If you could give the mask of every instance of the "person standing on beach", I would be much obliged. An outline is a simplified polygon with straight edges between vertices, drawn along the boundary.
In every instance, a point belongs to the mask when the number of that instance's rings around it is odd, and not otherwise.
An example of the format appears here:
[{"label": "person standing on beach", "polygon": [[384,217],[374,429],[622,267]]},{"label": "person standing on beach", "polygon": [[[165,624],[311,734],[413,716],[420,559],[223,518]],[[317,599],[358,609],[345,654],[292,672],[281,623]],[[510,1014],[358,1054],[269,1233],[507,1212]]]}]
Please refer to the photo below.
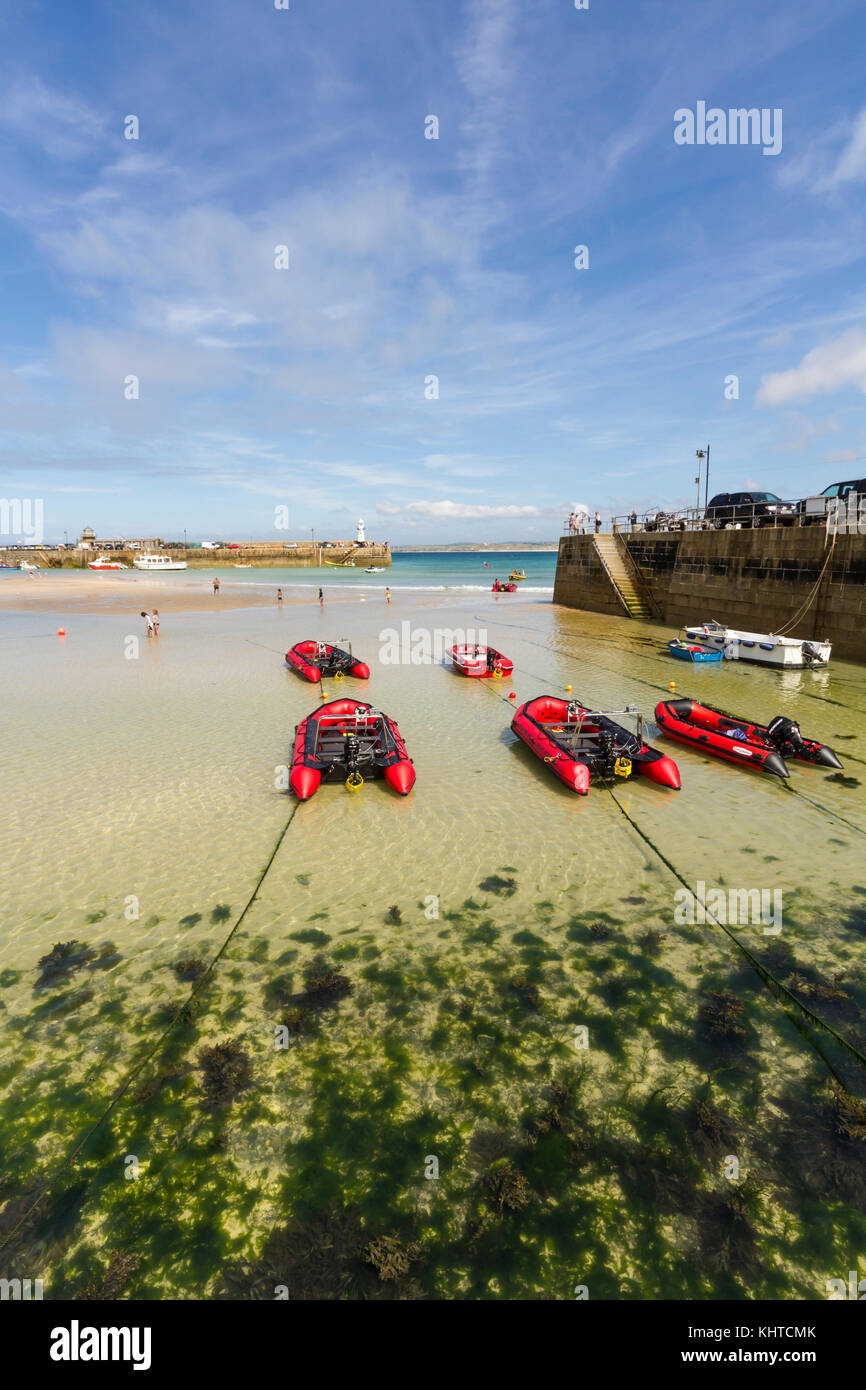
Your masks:
[{"label": "person standing on beach", "polygon": [[283,597],[281,588],[278,588],[276,596],[277,602],[281,604],[283,600]]},{"label": "person standing on beach", "polygon": [[324,599],[323,589],[319,586],[318,595],[320,605],[323,605]]},{"label": "person standing on beach", "polygon": [[218,577],[215,577],[213,581],[213,588],[214,596],[218,595],[220,588],[220,582]]},{"label": "person standing on beach", "polygon": [[150,637],[153,635],[153,619],[146,611],[141,610],[140,616],[145,619],[147,632],[147,636]]},{"label": "person standing on beach", "polygon": [[152,621],[153,634],[157,637],[159,636],[159,617],[158,610],[153,610],[151,622]]},{"label": "person standing on beach", "polygon": [[389,587],[386,587],[385,593],[386,595],[386,601],[390,606],[391,598],[391,592]]}]

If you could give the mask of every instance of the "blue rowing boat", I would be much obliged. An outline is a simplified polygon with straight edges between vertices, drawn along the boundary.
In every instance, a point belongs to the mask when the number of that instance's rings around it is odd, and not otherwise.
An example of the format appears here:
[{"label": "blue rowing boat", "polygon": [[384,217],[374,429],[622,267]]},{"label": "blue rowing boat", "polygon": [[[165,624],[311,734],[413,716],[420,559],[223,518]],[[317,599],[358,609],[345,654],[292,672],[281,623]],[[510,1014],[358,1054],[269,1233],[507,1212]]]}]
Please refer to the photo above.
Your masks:
[{"label": "blue rowing boat", "polygon": [[698,643],[684,641],[680,639],[674,639],[668,642],[668,648],[671,655],[678,659],[694,662],[721,662],[723,655],[723,651],[711,648]]}]

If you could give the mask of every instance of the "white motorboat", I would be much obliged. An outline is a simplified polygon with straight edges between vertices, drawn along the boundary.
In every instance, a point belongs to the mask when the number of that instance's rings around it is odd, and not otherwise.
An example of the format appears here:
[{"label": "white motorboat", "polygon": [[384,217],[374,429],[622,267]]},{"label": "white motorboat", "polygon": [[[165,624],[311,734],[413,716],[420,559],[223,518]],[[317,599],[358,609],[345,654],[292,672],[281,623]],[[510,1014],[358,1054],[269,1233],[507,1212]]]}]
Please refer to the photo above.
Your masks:
[{"label": "white motorboat", "polygon": [[243,563],[235,562],[232,567],[237,568],[244,568],[244,569],[253,567],[251,563]]},{"label": "white motorboat", "polygon": [[715,621],[700,624],[686,625],[685,629],[686,639],[701,643],[711,648],[721,649],[725,658],[790,669],[826,666],[831,658],[831,643],[737,630]]},{"label": "white motorboat", "polygon": [[185,570],[188,566],[186,561],[172,559],[168,556],[156,553],[146,553],[134,559],[133,564],[136,569],[155,572]]},{"label": "white motorboat", "polygon": [[41,573],[39,565],[35,565],[23,560],[19,562],[18,568],[21,572],[30,573]]},{"label": "white motorboat", "polygon": [[365,573],[372,574],[376,574],[384,572],[384,567],[369,566],[365,568]]},{"label": "white motorboat", "polygon": [[127,565],[117,560],[110,559],[106,556],[102,555],[96,559],[88,563],[87,567],[92,570],[97,571],[114,571],[125,570],[129,568]]}]

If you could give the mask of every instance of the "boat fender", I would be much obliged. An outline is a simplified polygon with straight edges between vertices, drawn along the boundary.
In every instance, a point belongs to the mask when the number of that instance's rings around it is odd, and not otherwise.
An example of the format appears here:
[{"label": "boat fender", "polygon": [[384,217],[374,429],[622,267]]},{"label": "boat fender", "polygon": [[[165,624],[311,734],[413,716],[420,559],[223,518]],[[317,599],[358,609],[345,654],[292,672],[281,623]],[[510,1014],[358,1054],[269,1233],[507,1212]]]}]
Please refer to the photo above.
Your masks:
[{"label": "boat fender", "polygon": [[731,660],[735,658],[735,642],[731,642],[726,644],[724,648],[724,659]]}]

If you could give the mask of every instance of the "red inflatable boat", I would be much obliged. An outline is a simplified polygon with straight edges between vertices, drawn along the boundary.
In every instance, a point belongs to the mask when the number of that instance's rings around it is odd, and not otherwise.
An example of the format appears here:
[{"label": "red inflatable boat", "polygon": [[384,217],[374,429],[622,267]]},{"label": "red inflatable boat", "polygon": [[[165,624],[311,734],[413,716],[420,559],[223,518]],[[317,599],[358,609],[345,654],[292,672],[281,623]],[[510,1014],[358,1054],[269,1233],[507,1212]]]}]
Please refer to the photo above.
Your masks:
[{"label": "red inflatable boat", "polygon": [[615,722],[608,714],[592,711],[575,701],[566,701],[548,696],[540,696],[521,706],[512,720],[511,728],[553,771],[565,784],[580,794],[587,794],[592,781],[628,777],[634,771],[663,786],[678,790],[681,784],[676,762],[644,743],[642,738]]},{"label": "red inflatable boat", "polygon": [[323,705],[304,719],[296,728],[290,776],[290,787],[300,800],[308,800],[314,795],[323,780],[343,778],[351,790],[361,787],[365,779],[383,777],[393,789],[402,795],[408,794],[415,781],[415,770],[396,723],[368,704],[342,698]]},{"label": "red inflatable boat", "polygon": [[784,758],[791,757],[837,769],[843,767],[837,756],[829,747],[803,738],[796,722],[781,716],[774,718],[767,727],[758,725],[688,699],[660,701],[656,708],[655,715],[658,726],[668,736],[697,749],[731,762],[763,769],[782,778],[790,775]]},{"label": "red inflatable boat", "polygon": [[492,587],[492,592],[515,592],[517,589],[517,584],[513,582],[500,582],[497,578]]},{"label": "red inflatable boat", "polygon": [[513,662],[494,649],[478,645],[456,645],[448,649],[447,655],[451,660],[455,671],[470,677],[492,677],[497,678],[509,675],[513,672]]},{"label": "red inflatable boat", "polygon": [[370,673],[368,665],[355,659],[352,654],[332,645],[309,640],[298,643],[286,653],[286,663],[298,671],[312,682],[319,682],[322,677],[347,674],[362,679],[369,679]]}]

